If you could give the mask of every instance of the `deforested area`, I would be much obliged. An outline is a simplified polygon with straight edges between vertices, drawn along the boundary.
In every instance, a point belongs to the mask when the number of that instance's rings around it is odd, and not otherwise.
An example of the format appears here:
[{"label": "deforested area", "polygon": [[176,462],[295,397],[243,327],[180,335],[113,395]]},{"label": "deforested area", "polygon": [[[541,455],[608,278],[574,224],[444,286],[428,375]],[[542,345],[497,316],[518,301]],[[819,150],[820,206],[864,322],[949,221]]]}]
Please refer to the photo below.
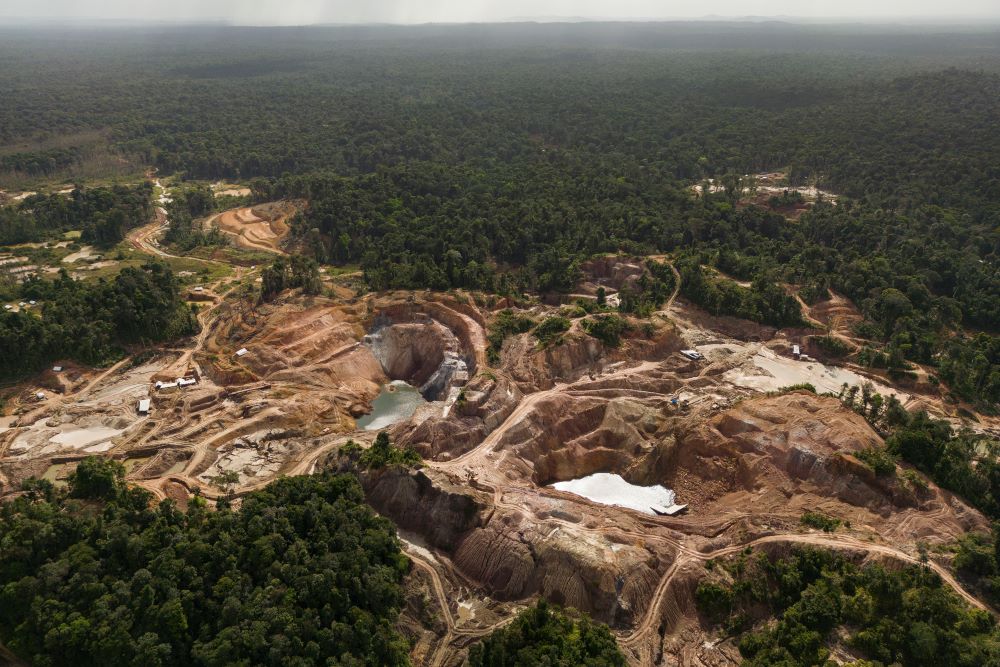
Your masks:
[{"label": "deforested area", "polygon": [[1000,268],[1000,27],[990,22],[940,24],[781,20],[575,21],[279,26],[0,22],[0,550],[0,664],[321,665],[991,665],[1000,661]]}]

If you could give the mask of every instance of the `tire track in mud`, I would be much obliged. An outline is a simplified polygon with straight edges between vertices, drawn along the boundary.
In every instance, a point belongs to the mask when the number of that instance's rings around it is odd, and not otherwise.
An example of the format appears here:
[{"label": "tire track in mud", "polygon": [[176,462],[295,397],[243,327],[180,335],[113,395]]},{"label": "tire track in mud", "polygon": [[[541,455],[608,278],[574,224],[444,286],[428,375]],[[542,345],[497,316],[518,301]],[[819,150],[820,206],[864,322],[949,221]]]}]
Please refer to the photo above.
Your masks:
[{"label": "tire track in mud", "polygon": [[400,536],[406,554],[416,566],[428,575],[433,590],[444,619],[446,627],[445,635],[439,638],[435,649],[428,664],[432,667],[440,667],[446,660],[453,643],[462,639],[473,640],[484,636],[508,624],[513,621],[513,616],[501,620],[487,626],[474,628],[463,628],[458,625],[451,611],[449,598],[441,575],[437,567],[444,567],[421,554],[421,548]]}]

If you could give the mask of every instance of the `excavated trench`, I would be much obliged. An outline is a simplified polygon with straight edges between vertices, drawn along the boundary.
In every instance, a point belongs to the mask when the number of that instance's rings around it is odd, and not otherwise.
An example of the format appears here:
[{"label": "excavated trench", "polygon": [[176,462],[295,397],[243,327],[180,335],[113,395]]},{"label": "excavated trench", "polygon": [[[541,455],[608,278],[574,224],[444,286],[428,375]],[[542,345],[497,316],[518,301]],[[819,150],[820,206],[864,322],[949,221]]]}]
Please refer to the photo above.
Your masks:
[{"label": "excavated trench", "polygon": [[402,381],[416,388],[426,401],[432,402],[449,399],[452,390],[462,386],[468,381],[470,369],[475,364],[464,351],[457,337],[448,327],[424,314],[418,313],[410,321],[396,321],[384,312],[376,316],[370,333],[364,337],[364,343],[379,362],[388,378],[393,381]]},{"label": "excavated trench", "polygon": [[533,409],[499,439],[496,449],[509,451],[508,463],[518,470],[521,478],[530,480],[539,487],[577,479],[598,473],[620,474],[633,484],[650,485],[660,471],[661,415],[657,409],[625,397],[611,398],[555,393],[537,402]]}]

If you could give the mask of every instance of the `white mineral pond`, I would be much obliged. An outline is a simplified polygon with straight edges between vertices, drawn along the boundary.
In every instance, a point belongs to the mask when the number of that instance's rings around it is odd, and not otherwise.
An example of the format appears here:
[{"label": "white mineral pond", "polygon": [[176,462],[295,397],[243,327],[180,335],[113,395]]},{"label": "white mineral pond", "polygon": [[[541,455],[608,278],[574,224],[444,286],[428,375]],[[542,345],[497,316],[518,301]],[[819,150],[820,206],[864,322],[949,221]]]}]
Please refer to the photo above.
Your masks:
[{"label": "white mineral pond", "polygon": [[608,473],[596,473],[579,479],[555,483],[550,486],[561,491],[572,493],[602,504],[624,507],[648,514],[655,514],[652,508],[664,511],[675,504],[675,492],[660,485],[645,487],[630,484],[619,475]]},{"label": "white mineral pond", "polygon": [[363,430],[378,430],[410,418],[418,407],[426,403],[423,397],[416,388],[403,381],[394,381],[385,386],[373,402],[371,413],[362,417],[357,420],[357,428]]}]

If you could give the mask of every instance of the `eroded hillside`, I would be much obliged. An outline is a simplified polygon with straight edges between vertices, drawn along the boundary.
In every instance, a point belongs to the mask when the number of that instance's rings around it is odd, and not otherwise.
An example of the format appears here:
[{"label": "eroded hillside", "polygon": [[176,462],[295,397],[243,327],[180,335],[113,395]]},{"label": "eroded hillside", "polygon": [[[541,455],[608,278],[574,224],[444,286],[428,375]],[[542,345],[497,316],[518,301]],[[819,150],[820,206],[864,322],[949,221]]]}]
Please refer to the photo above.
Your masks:
[{"label": "eroded hillside", "polygon": [[[350,440],[367,447],[377,432],[358,425],[380,398],[411,385],[420,394],[408,412],[386,417],[390,437],[425,458],[420,469],[388,468],[360,473],[370,504],[397,524],[415,568],[408,585],[412,601],[401,620],[417,664],[460,664],[470,643],[504,623],[522,606],[538,596],[585,611],[613,628],[634,664],[726,664],[738,654],[731,641],[716,642],[694,606],[693,593],[708,564],[751,547],[774,549],[810,544],[894,562],[917,562],[919,549],[950,543],[968,531],[989,529],[981,513],[919,476],[878,476],[857,455],[883,443],[871,426],[839,399],[785,386],[809,382],[821,392],[871,380],[858,368],[833,367],[791,355],[792,344],[804,344],[809,330],[749,330],[751,341],[729,338],[725,327],[671,295],[661,311],[627,324],[618,346],[602,342],[580,308],[536,303],[516,310],[535,323],[566,315],[559,334],[543,344],[534,332],[504,336],[490,364],[491,333],[511,304],[482,294],[417,292],[357,293],[349,277],[327,280],[326,296],[303,296],[292,290],[269,303],[250,302],[224,280],[190,296],[202,302],[200,335],[174,348],[158,350],[140,363],[127,360],[101,373],[73,365],[43,378],[52,393],[36,404],[25,390],[0,436],[0,470],[7,490],[32,475],[61,483],[81,459],[96,453],[124,461],[131,481],[184,505],[194,492],[211,499],[246,493],[278,477],[348,466],[339,450]],[[551,486],[601,473],[613,474],[638,487],[662,486],[674,492],[676,507],[631,509],[592,501]],[[592,299],[598,287],[615,294],[643,274],[642,261],[623,258],[593,263],[576,299]],[[878,391],[949,417],[949,408],[930,394],[879,384]],[[808,529],[800,522],[806,512],[819,512],[845,525],[834,535]],[[970,605],[983,606],[952,575],[946,560],[928,562]],[[137,401],[150,397],[149,414],[137,414]]]}]

